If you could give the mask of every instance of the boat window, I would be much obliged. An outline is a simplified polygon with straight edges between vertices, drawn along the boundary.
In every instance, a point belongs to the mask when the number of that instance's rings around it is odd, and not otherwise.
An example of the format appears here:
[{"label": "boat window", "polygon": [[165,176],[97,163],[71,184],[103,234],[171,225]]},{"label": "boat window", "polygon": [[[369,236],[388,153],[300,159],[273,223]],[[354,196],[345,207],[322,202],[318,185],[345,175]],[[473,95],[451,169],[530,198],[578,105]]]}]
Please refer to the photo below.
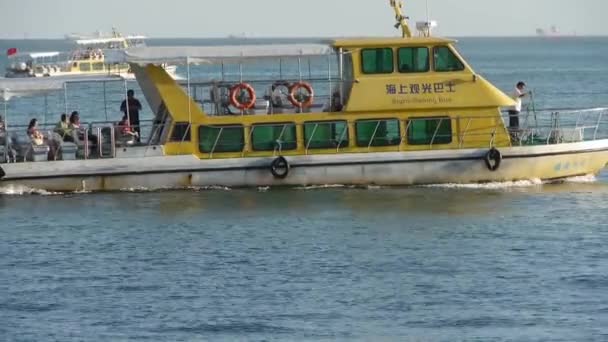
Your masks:
[{"label": "boat window", "polygon": [[244,137],[244,126],[236,125],[234,126],[200,126],[199,131],[199,137],[200,141],[199,146],[201,152],[205,153],[228,152],[241,152],[243,149],[245,144]]},{"label": "boat window", "polygon": [[348,146],[348,126],[346,121],[340,121],[336,122],[308,122],[304,124],[304,129],[305,143],[308,149],[340,148]]},{"label": "boat window", "polygon": [[434,67],[435,71],[440,72],[462,71],[465,68],[463,63],[453,52],[449,47],[446,46],[434,47]]},{"label": "boat window", "polygon": [[361,51],[362,67],[362,72],[365,74],[383,74],[392,73],[394,69],[394,63],[393,50],[389,48],[377,48],[373,49],[364,49]]},{"label": "boat window", "polygon": [[400,73],[412,73],[427,72],[430,70],[429,65],[429,49],[425,47],[406,47],[398,49],[398,68]]},{"label": "boat window", "polygon": [[92,69],[95,71],[100,71],[104,70],[104,63],[102,62],[97,62],[92,64]]},{"label": "boat window", "polygon": [[361,147],[380,146],[393,146],[401,144],[400,126],[399,121],[395,119],[391,119],[389,120],[362,120],[356,122],[356,133],[357,145]]},{"label": "boat window", "polygon": [[414,119],[409,122],[408,135],[408,144],[413,145],[448,144],[452,142],[452,130],[451,119],[448,117],[443,117],[439,118],[428,118]]},{"label": "boat window", "polygon": [[191,141],[190,124],[186,122],[178,122],[176,123],[175,123],[171,134],[170,141],[175,142],[182,142]]},{"label": "boat window", "polygon": [[292,123],[284,123],[286,124],[264,125],[256,125],[252,127],[252,146],[254,151],[264,151],[287,150],[293,150],[297,148],[296,131],[296,125]]},{"label": "boat window", "polygon": [[83,72],[90,71],[91,69],[91,64],[89,63],[85,63],[81,62],[80,64],[79,62],[79,70]]}]

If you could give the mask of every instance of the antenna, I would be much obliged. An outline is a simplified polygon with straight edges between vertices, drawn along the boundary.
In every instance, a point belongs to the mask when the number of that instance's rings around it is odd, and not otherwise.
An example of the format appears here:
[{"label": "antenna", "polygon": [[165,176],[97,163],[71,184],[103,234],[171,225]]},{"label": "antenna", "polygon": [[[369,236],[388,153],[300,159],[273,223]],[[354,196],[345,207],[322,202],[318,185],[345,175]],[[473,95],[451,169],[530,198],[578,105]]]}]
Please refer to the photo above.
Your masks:
[{"label": "antenna", "polygon": [[430,20],[429,0],[426,0],[426,21],[422,22],[418,22],[416,23],[416,27],[419,32],[420,35],[424,37],[430,37],[432,34],[432,30],[438,26],[436,21],[434,21]]}]

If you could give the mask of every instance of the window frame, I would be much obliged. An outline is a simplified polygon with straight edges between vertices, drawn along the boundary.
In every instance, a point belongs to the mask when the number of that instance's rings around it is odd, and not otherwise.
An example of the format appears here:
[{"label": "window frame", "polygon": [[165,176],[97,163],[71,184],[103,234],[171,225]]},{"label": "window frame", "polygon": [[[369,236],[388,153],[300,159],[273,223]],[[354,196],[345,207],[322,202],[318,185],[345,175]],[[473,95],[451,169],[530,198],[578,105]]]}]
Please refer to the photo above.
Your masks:
[{"label": "window frame", "polygon": [[[327,120],[323,121],[316,121],[304,122],[302,125],[304,137],[304,142],[306,150],[310,150],[312,149],[316,150],[342,148],[348,147],[350,142],[350,134],[349,129],[348,120]],[[337,144],[332,146],[316,147],[310,147],[310,141],[315,141],[312,139],[307,142],[306,125],[320,125],[322,124],[344,124],[344,132],[346,132],[344,139],[336,142]],[[314,132],[313,135],[311,138],[314,137]]]},{"label": "window frame", "polygon": [[[361,73],[365,75],[384,75],[391,74],[395,72],[395,52],[393,48],[385,47],[372,47],[368,48],[362,48],[360,51],[360,65]],[[377,72],[366,72],[364,66],[365,65],[364,60],[364,53],[367,51],[376,51],[379,50],[389,50],[391,53],[391,70],[389,71]]]},{"label": "window frame", "polygon": [[[354,123],[355,136],[354,137],[356,146],[365,148],[376,147],[392,147],[401,145],[402,141],[403,141],[401,129],[401,121],[397,118],[387,118],[383,119],[364,119],[356,120]],[[373,141],[378,138],[374,134],[371,138],[367,143],[367,145],[363,145],[359,144],[358,133],[359,129],[358,128],[358,123],[371,122],[387,122],[390,121],[394,121],[397,123],[399,142],[397,143],[377,144],[373,144]],[[379,125],[377,125],[374,133],[377,133],[377,128],[378,130]]]},{"label": "window frame", "polygon": [[[431,49],[427,46],[403,46],[398,48],[397,49],[397,71],[400,73],[404,74],[427,73],[431,71]],[[400,59],[401,54],[399,53],[404,49],[426,49],[427,53],[427,66],[426,70],[420,71],[417,70],[413,71],[402,71],[401,68],[401,57]]]},{"label": "window frame", "polygon": [[[170,142],[191,142],[191,137],[192,125],[187,122],[174,122],[169,139]],[[176,133],[183,133],[179,136],[176,136]]]},{"label": "window frame", "polygon": [[294,122],[278,122],[280,123],[255,124],[250,127],[251,130],[249,139],[250,141],[252,151],[259,152],[265,152],[276,151],[277,147],[270,149],[259,149],[255,147],[254,138],[255,131],[256,127],[263,127],[284,126],[293,126],[295,141],[293,142],[288,142],[294,144],[294,146],[289,148],[285,148],[282,144],[280,150],[283,151],[290,151],[297,150],[298,146],[298,133],[297,124]]},{"label": "window frame", "polygon": [[[200,125],[198,128],[198,132],[199,136],[198,139],[199,151],[205,154],[228,153],[242,153],[244,150],[246,145],[245,132],[245,125],[235,124],[233,125]],[[205,128],[223,129],[226,128],[240,128],[241,132],[241,138],[242,136],[241,142],[242,144],[239,150],[234,149],[229,151],[217,151],[217,144],[214,150],[206,151],[203,148],[201,136],[202,130]],[[220,137],[222,135],[217,135]]]},{"label": "window frame", "polygon": [[[92,66],[90,62],[79,62],[78,69],[81,72],[90,72],[92,70]],[[87,66],[86,68],[82,67],[86,65]]]},{"label": "window frame", "polygon": [[[424,117],[408,118],[406,121],[406,130],[407,144],[413,146],[424,146],[428,145],[432,146],[437,145],[447,145],[453,143],[454,139],[454,125],[452,124],[453,118],[449,116],[435,116],[431,117]],[[439,122],[438,126],[428,142],[423,142],[421,143],[413,141],[411,133],[413,129],[412,122],[415,121],[423,121],[428,122],[432,120],[434,120]],[[448,121],[450,134],[449,141],[445,140],[437,140],[438,135],[441,123]]]},{"label": "window frame", "polygon": [[[455,72],[460,72],[466,70],[466,66],[463,60],[458,55],[450,46],[446,45],[438,45],[433,47],[432,54],[433,71],[436,72],[440,73]],[[437,49],[441,49],[444,48],[448,50],[456,59],[460,64],[462,66],[460,69],[456,70],[437,70],[437,64],[436,51]]]}]

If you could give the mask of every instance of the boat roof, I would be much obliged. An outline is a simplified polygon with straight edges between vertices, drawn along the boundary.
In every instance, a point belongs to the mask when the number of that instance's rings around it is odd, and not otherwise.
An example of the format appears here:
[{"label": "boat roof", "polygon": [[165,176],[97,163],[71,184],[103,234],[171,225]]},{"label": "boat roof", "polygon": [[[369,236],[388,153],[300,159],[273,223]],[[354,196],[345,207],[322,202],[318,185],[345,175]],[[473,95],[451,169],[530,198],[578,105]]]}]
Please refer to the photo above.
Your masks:
[{"label": "boat roof", "polygon": [[9,58],[17,58],[28,57],[33,59],[44,58],[56,57],[62,54],[59,52],[54,51],[52,52],[20,52],[16,54],[10,55]]},{"label": "boat roof", "polygon": [[129,40],[144,40],[147,38],[144,36],[127,36],[125,37],[111,37],[101,38],[79,39],[74,42],[78,45],[95,45],[111,43],[116,42],[120,43]]},{"label": "boat roof", "polygon": [[74,83],[93,82],[102,82],[124,80],[121,76],[115,75],[106,75],[102,76],[96,75],[76,75],[74,76],[61,76],[38,78],[0,78],[0,93],[1,97],[4,101],[8,101],[12,97],[19,97],[46,94],[54,91],[63,90],[66,84]]},{"label": "boat roof", "polygon": [[353,48],[361,47],[359,48],[383,46],[389,47],[396,46],[425,45],[450,44],[457,42],[456,40],[438,37],[414,37],[410,38],[394,37],[364,37],[360,38],[345,38],[335,39],[330,42],[336,47]]},{"label": "boat roof", "polygon": [[112,63],[128,63],[143,64],[166,63],[214,63],[226,61],[239,62],[254,59],[289,57],[304,57],[330,55],[334,51],[332,47],[326,44],[273,44],[269,45],[237,45],[215,46],[173,46],[135,47],[124,50],[112,51],[106,51],[105,56],[105,61]]}]

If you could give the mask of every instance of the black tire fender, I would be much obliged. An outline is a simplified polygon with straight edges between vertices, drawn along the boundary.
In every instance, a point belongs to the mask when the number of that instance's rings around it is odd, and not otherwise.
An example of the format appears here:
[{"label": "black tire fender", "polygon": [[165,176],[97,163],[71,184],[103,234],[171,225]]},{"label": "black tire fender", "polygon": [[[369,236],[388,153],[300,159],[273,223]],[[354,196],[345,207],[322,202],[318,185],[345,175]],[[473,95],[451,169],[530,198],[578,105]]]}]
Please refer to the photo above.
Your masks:
[{"label": "black tire fender", "polygon": [[484,158],[484,160],[488,169],[493,172],[498,170],[500,168],[503,158],[502,153],[497,149],[493,147],[486,154]]},{"label": "black tire fender", "polygon": [[286,158],[280,156],[273,160],[273,161],[270,166],[270,170],[273,176],[278,179],[285,179],[288,175],[290,171],[290,166]]}]

